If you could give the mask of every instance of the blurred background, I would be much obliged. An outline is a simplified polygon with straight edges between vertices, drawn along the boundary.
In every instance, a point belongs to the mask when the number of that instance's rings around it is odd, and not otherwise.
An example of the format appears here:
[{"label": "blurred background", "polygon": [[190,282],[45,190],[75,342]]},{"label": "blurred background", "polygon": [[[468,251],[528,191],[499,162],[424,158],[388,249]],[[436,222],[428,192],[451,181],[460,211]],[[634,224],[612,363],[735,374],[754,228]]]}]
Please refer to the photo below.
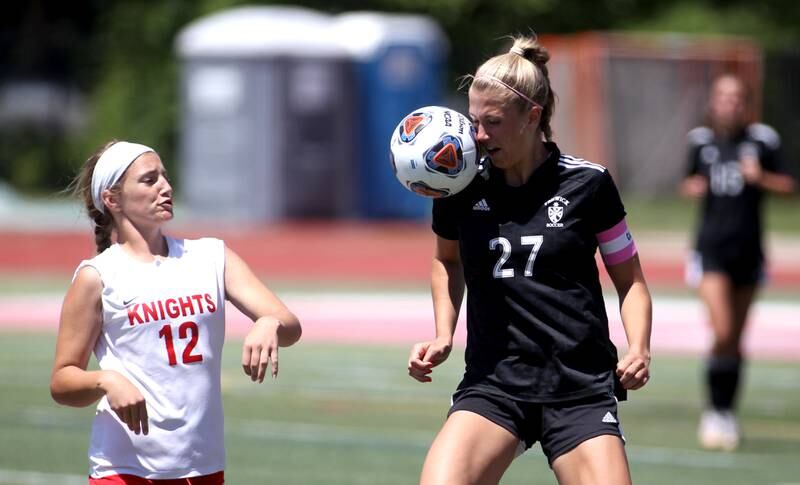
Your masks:
[{"label": "blurred background", "polygon": [[[61,299],[77,262],[94,254],[89,221],[64,190],[85,159],[112,137],[148,144],[160,152],[177,193],[175,235],[223,237],[299,315],[305,327],[304,344],[284,352],[280,382],[257,388],[244,381],[235,358],[247,321],[233,314],[224,375],[230,483],[415,483],[428,445],[440,425],[463,364],[459,348],[445,365],[435,386],[415,386],[404,374],[408,344],[432,336],[433,326],[427,289],[432,241],[429,225],[430,202],[407,191],[395,180],[388,162],[389,135],[403,116],[419,106],[438,104],[468,110],[460,79],[487,58],[508,48],[508,35],[536,32],[551,54],[549,68],[557,99],[553,129],[561,150],[608,166],[621,190],[654,298],[654,381],[622,408],[636,483],[698,483],[797,483],[800,446],[800,202],[797,197],[767,200],[770,283],[755,306],[746,345],[754,359],[743,400],[745,444],[736,455],[701,452],[695,445],[694,431],[702,400],[698,364],[709,341],[704,311],[683,281],[683,264],[691,242],[698,207],[675,194],[686,165],[685,132],[703,122],[709,80],[723,72],[738,72],[751,88],[753,115],[782,134],[784,158],[791,172],[800,178],[800,3],[794,1],[644,0],[325,0],[286,3],[226,0],[102,1],[64,2],[33,0],[6,4],[0,17],[0,382],[7,391],[0,399],[0,484],[84,483],[90,410],[59,408],[48,399],[47,384]],[[503,483],[556,483],[537,449],[515,463]],[[625,347],[612,290],[605,278],[614,341]]]},{"label": "blurred background", "polygon": [[709,78],[725,70],[740,73],[752,88],[755,115],[783,133],[787,160],[800,160],[800,141],[791,134],[798,130],[800,9],[794,2],[774,0],[753,5],[743,1],[606,0],[588,5],[579,1],[513,0],[498,2],[472,0],[408,1],[302,1],[287,5],[229,0],[140,2],[130,1],[88,1],[73,5],[37,0],[7,8],[0,22],[0,177],[4,200],[19,197],[52,197],[65,188],[83,159],[110,138],[134,139],[157,148],[167,164],[188,217],[262,223],[291,219],[417,219],[427,217],[428,204],[404,192],[385,168],[389,133],[403,115],[424,104],[446,104],[465,111],[465,95],[458,89],[460,76],[471,73],[482,60],[506,47],[505,35],[536,31],[554,56],[550,66],[558,100],[553,128],[564,150],[610,166],[623,192],[646,198],[672,195],[685,166],[683,138],[687,130],[701,122]]}]

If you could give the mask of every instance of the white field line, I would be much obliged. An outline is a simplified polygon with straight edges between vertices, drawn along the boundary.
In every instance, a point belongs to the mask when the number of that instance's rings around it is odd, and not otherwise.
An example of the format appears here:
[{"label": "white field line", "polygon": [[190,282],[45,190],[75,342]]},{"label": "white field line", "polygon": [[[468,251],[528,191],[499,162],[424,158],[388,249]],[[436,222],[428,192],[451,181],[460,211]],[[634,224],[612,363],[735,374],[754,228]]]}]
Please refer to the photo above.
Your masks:
[{"label": "white field line", "polygon": [[[315,445],[328,445],[332,447],[405,449],[416,450],[422,453],[429,447],[436,431],[408,431],[397,434],[392,434],[380,429],[369,430],[357,429],[345,426],[313,423],[259,420],[226,419],[226,434],[264,442],[275,441]],[[717,453],[691,449],[628,445],[626,449],[629,459],[633,463],[672,466],[680,468],[703,469],[757,470],[769,465],[764,461],[765,455],[746,453]],[[0,484],[31,485],[49,485],[53,483],[68,485],[86,484],[87,476],[4,469],[0,469]],[[537,446],[523,455],[524,459],[545,459]],[[799,485],[787,482],[779,485]]]},{"label": "white field line", "polygon": [[[0,484],[27,485],[50,485],[54,484],[65,485],[85,485],[88,481],[88,475],[82,475],[62,474],[27,471],[0,469]],[[88,462],[86,466],[88,470]]]},{"label": "white field line", "polygon": [[[393,436],[384,431],[367,432],[337,425],[283,422],[264,420],[226,420],[226,428],[228,433],[253,439],[286,441],[300,443],[373,448],[402,448],[427,449],[434,437],[435,431],[406,433],[401,436]],[[628,445],[626,449],[630,462],[635,463],[665,465],[686,468],[715,469],[757,469],[767,466],[763,461],[763,455],[743,453],[728,454],[689,449]],[[522,456],[526,458],[544,459],[540,447],[536,446]]]}]

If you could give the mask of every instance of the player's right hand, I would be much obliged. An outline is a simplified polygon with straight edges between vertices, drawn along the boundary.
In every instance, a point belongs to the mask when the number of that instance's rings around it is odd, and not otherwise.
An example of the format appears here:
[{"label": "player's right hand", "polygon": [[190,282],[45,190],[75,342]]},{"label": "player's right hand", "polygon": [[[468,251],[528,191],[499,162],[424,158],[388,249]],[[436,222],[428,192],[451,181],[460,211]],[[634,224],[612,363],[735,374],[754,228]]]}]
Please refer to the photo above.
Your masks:
[{"label": "player's right hand", "polygon": [[105,391],[106,397],[112,410],[116,413],[120,420],[127,425],[129,429],[137,435],[141,433],[147,435],[149,431],[147,410],[145,400],[139,389],[135,386],[123,375],[115,371],[103,371],[100,386]]},{"label": "player's right hand", "polygon": [[744,157],[740,163],[740,170],[743,177],[748,184],[757,185],[762,180],[763,174],[763,169],[758,159],[754,157]]},{"label": "player's right hand", "polygon": [[449,355],[452,349],[452,340],[445,338],[438,338],[433,340],[415,344],[412,348],[408,362],[408,372],[410,376],[420,382],[431,382],[430,374],[434,367],[445,361]]}]

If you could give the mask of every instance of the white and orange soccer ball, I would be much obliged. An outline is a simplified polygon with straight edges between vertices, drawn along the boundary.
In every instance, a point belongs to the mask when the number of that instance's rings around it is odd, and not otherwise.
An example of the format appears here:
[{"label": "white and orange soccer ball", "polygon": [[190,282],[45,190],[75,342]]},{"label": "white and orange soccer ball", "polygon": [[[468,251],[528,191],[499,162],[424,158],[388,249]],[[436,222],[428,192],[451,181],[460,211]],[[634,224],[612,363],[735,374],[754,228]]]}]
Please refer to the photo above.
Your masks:
[{"label": "white and orange soccer ball", "polygon": [[451,196],[464,189],[474,178],[478,171],[478,153],[474,129],[470,121],[462,114],[449,108],[436,106],[427,106],[415,110],[404,118],[393,132],[390,143],[390,156],[395,175],[404,187],[422,196],[434,198]]}]

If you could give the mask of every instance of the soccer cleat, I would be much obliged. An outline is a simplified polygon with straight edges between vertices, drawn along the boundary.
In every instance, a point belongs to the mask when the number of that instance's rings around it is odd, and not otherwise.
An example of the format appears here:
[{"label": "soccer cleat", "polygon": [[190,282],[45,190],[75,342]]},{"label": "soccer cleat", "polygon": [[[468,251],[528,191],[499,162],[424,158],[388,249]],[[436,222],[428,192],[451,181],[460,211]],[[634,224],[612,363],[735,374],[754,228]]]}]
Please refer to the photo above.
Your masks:
[{"label": "soccer cleat", "polygon": [[735,417],[731,411],[707,410],[702,414],[698,431],[698,439],[701,446],[705,449],[710,450],[733,451],[738,448],[740,441],[739,427]]}]

